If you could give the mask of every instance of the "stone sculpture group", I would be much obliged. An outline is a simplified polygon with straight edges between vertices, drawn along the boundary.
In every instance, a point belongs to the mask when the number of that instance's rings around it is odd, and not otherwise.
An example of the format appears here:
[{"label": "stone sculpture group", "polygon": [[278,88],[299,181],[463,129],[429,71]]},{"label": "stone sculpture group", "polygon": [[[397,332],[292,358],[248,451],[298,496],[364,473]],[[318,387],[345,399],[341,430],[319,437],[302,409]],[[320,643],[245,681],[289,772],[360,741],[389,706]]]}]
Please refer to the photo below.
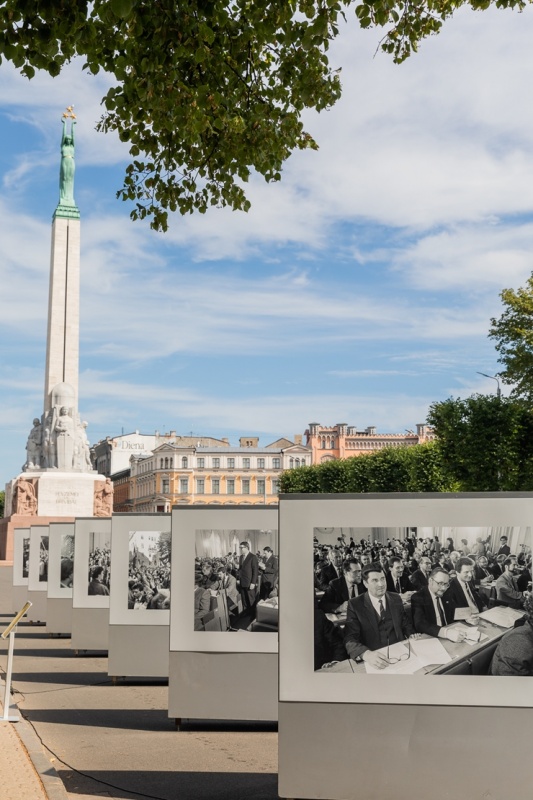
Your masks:
[{"label": "stone sculpture group", "polygon": [[57,469],[63,471],[89,472],[93,470],[90,458],[90,449],[86,431],[88,423],[80,420],[78,413],[73,416],[70,409],[65,406],[54,406],[41,419],[35,418],[26,444],[27,458],[22,471],[33,471],[47,469]]}]

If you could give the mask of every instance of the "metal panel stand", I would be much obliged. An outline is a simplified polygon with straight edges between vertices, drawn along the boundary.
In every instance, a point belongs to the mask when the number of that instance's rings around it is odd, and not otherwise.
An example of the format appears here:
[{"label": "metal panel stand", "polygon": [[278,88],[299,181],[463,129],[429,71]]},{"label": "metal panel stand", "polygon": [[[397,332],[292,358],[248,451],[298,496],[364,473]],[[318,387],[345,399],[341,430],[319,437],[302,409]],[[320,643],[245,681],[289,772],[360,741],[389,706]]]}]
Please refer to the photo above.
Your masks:
[{"label": "metal panel stand", "polygon": [[169,664],[169,717],[174,718],[278,721],[278,654],[264,653],[225,653],[171,652]]},{"label": "metal panel stand", "polygon": [[[307,703],[282,702],[279,707],[279,795],[283,798],[295,798],[339,800],[407,800],[429,797],[433,800],[449,800],[453,798],[489,798],[493,800],[529,800],[531,796],[531,749],[530,732],[533,713],[531,709],[442,706],[419,706]],[[444,677],[427,680],[449,680]]]},{"label": "metal panel stand", "polygon": [[136,677],[169,678],[169,625],[109,625],[108,675],[119,677]]},{"label": "metal panel stand", "polygon": [[70,636],[72,632],[72,615],[73,611],[72,604],[72,598],[48,598],[47,609],[46,632],[52,635],[64,634]]},{"label": "metal panel stand", "polygon": [[109,609],[87,608],[73,608],[72,617],[72,634],[71,641],[73,650],[107,651],[109,638]]}]

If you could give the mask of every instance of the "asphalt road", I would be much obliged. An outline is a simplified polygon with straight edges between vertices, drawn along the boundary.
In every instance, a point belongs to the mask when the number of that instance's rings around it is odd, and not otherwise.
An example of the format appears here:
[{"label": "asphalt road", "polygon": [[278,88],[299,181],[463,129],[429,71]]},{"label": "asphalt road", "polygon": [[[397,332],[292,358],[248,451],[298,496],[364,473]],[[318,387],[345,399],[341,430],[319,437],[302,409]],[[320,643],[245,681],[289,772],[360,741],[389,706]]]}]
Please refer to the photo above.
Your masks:
[{"label": "asphalt road", "polygon": [[[16,633],[13,679],[14,696],[22,713],[32,724],[45,747],[72,800],[91,800],[95,797],[138,800],[271,800],[277,799],[277,732],[274,724],[222,723],[189,720],[179,732],[167,714],[167,686],[160,683],[134,683],[113,685],[107,674],[107,658],[103,656],[75,656],[68,638],[50,638],[43,627],[22,622]],[[4,629],[11,617],[11,568],[0,567],[0,630]],[[0,640],[0,666],[5,670],[7,659],[7,642]]]}]

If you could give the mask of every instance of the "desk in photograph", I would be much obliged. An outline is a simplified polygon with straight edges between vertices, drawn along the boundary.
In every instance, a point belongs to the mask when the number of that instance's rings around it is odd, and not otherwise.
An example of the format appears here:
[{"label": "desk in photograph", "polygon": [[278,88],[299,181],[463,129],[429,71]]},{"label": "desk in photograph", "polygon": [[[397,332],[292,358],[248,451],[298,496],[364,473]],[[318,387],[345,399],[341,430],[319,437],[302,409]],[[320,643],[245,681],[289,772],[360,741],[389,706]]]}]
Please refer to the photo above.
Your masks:
[{"label": "desk in photograph", "polygon": [[[488,637],[473,645],[465,642],[453,642],[447,639],[438,639],[452,659],[445,664],[429,665],[418,671],[421,674],[448,674],[451,670],[455,671],[458,665],[470,660],[475,656],[490,648],[492,651],[508,628],[501,627],[485,620],[479,620],[477,625],[481,633]],[[318,671],[352,672],[358,674],[366,674],[365,663],[358,663],[351,659],[336,663],[332,668],[324,668]],[[425,634],[422,634],[421,638],[432,638]]]}]

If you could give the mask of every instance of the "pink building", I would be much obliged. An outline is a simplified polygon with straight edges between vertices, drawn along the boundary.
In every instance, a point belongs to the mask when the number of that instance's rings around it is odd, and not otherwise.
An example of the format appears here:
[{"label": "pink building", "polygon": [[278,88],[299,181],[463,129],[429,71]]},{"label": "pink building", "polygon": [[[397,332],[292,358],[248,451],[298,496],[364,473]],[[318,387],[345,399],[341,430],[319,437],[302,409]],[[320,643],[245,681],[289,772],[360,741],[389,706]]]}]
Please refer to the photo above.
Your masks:
[{"label": "pink building", "polygon": [[416,424],[416,431],[407,431],[402,434],[377,433],[376,428],[371,426],[361,431],[355,427],[342,423],[329,427],[323,426],[319,423],[310,423],[308,428],[305,432],[306,444],[312,448],[312,464],[319,464],[330,460],[347,458],[364,454],[388,447],[406,447],[434,440],[435,436],[433,429],[429,426],[424,424]]}]

